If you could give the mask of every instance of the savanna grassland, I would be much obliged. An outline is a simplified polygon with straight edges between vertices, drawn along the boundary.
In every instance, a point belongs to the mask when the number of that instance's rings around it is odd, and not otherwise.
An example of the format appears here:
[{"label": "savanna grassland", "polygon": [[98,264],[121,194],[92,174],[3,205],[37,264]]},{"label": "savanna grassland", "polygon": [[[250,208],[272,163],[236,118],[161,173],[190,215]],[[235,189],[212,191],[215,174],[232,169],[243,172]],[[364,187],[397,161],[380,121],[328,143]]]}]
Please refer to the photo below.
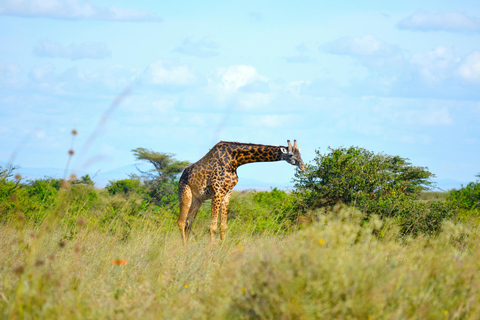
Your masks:
[{"label": "savanna grassland", "polygon": [[[88,176],[67,181],[46,178],[34,181],[22,181],[13,170],[3,169],[0,182],[0,315],[5,319],[480,319],[480,239],[477,183],[446,193],[424,193],[414,179],[407,180],[397,169],[398,180],[386,179],[389,187],[379,185],[367,190],[381,178],[373,175],[384,170],[357,162],[366,154],[353,149],[321,156],[298,177],[296,189],[291,191],[236,192],[232,197],[229,213],[229,227],[226,240],[208,244],[209,201],[203,205],[195,222],[188,246],[183,246],[176,223],[178,206],[174,199],[175,180],[147,183],[134,179],[112,182],[104,189],[95,189]],[[331,172],[316,181],[313,177],[324,167],[333,168],[334,159],[339,159],[343,180]],[[425,172],[404,162],[402,171],[426,179]],[[345,182],[355,163],[362,169]],[[329,190],[312,184],[330,180]],[[401,163],[401,157],[386,163]]]}]

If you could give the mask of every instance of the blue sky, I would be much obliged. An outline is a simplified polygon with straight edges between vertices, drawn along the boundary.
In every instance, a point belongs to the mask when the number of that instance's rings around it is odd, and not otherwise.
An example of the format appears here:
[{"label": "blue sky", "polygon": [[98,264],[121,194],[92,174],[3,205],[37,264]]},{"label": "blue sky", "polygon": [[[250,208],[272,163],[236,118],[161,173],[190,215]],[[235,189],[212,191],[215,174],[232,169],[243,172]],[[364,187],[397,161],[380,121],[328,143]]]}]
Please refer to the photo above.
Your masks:
[{"label": "blue sky", "polygon": [[[477,1],[403,1],[399,2],[373,1],[171,1],[167,3],[148,1],[0,0],[0,160],[31,168],[65,168],[71,144],[71,129],[79,131],[72,148],[76,151],[70,167],[75,171],[106,171],[134,163],[131,149],[139,147],[174,153],[179,160],[197,161],[219,140],[278,145],[285,145],[287,139],[297,139],[305,162],[312,160],[316,149],[326,153],[328,147],[360,146],[370,150],[409,158],[413,164],[427,167],[440,179],[452,179],[462,182],[473,181],[480,168],[480,5]],[[250,164],[240,168],[238,176],[274,184],[289,184],[295,168],[285,163]]]}]

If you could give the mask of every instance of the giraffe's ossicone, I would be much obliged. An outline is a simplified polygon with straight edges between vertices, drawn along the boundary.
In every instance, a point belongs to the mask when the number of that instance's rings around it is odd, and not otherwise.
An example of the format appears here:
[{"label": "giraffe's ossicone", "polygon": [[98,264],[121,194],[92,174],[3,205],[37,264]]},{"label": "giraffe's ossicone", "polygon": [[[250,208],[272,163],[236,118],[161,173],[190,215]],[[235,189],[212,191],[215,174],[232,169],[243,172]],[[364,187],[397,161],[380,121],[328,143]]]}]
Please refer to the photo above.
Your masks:
[{"label": "giraffe's ossicone", "polygon": [[217,228],[218,215],[221,211],[221,240],[225,239],[225,232],[227,228],[227,215],[229,202],[232,190],[238,181],[237,168],[244,164],[256,162],[285,161],[303,170],[304,166],[296,140],[295,139],[293,147],[288,139],[288,147],[231,142],[219,142],[201,159],[184,170],[179,182],[179,189],[180,211],[178,223],[183,241],[186,244],[188,234],[198,211],[203,201],[212,198],[211,211],[210,240],[214,242]]}]

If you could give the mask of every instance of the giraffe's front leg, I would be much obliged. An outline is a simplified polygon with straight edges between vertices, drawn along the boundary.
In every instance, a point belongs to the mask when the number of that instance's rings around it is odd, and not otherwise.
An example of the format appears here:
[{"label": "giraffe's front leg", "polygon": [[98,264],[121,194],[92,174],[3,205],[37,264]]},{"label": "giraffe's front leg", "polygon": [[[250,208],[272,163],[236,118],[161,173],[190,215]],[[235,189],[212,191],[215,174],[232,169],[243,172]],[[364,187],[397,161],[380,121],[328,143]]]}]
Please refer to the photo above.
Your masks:
[{"label": "giraffe's front leg", "polygon": [[225,234],[227,227],[227,219],[228,207],[232,191],[230,190],[225,196],[223,199],[221,207],[221,225],[220,223],[221,231],[220,237],[222,241],[223,240],[225,239]]},{"label": "giraffe's front leg", "polygon": [[220,210],[223,198],[224,198],[224,193],[220,193],[222,194],[215,194],[212,199],[211,209],[211,213],[210,238],[211,242],[215,242],[215,235],[217,231],[218,225],[217,227],[218,221],[218,214]]}]

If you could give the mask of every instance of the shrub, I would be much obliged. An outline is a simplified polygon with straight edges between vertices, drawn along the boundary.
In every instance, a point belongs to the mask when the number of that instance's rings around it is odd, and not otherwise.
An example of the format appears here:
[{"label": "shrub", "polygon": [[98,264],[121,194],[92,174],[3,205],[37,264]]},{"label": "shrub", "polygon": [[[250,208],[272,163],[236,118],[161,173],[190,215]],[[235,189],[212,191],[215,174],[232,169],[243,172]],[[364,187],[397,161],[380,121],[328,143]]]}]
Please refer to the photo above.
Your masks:
[{"label": "shrub", "polygon": [[157,205],[162,206],[174,206],[178,204],[178,188],[179,182],[170,180],[167,181],[159,179],[153,180],[146,180],[145,183],[147,188],[146,195],[147,200]]},{"label": "shrub", "polygon": [[86,174],[79,179],[72,179],[70,183],[73,185],[80,184],[84,185],[93,186],[94,184],[94,182],[89,175],[90,174]]},{"label": "shrub", "polygon": [[404,204],[398,218],[400,226],[400,230],[402,234],[410,234],[414,236],[422,234],[432,235],[438,233],[441,229],[443,221],[452,218],[456,212],[455,208],[451,204],[441,201],[435,201],[426,202],[410,201]]},{"label": "shrub", "polygon": [[139,180],[133,179],[122,179],[124,180],[113,181],[109,181],[109,183],[106,187],[107,192],[112,195],[117,194],[128,194],[134,191],[135,191],[139,190],[141,186],[141,182]]},{"label": "shrub", "polygon": [[429,189],[432,183],[429,178],[435,176],[424,167],[414,166],[404,158],[382,154],[377,154],[358,147],[331,149],[329,153],[321,154],[318,150],[313,164],[307,166],[306,171],[296,173],[296,192],[299,199],[297,205],[302,212],[312,212],[317,208],[330,207],[338,203],[342,203],[357,208],[366,213],[366,221],[373,213],[381,217],[393,217],[400,224],[401,233],[413,235],[437,233],[441,229],[442,221],[455,216],[456,211],[454,206],[443,201],[420,201],[416,199],[419,193]]},{"label": "shrub", "polygon": [[[454,189],[450,191],[446,200],[462,209],[471,210],[480,210],[480,180],[475,181],[477,182],[472,182],[468,183],[464,188],[463,186],[458,190]],[[475,176],[480,178],[480,173]]]},{"label": "shrub", "polygon": [[32,197],[36,197],[39,199],[45,200],[50,199],[56,196],[58,191],[61,187],[61,179],[45,178],[46,179],[41,179],[30,181],[27,187],[26,187],[28,195]]},{"label": "shrub", "polygon": [[359,147],[331,149],[329,153],[322,155],[317,149],[313,164],[307,165],[306,171],[296,173],[296,190],[300,200],[300,207],[308,210],[320,207],[331,206],[339,202],[357,207],[367,213],[374,213],[383,216],[393,216],[397,214],[399,208],[405,200],[413,198],[414,194],[428,189],[432,182],[428,180],[434,175],[423,167],[413,166],[404,158],[400,157],[374,153]]}]

